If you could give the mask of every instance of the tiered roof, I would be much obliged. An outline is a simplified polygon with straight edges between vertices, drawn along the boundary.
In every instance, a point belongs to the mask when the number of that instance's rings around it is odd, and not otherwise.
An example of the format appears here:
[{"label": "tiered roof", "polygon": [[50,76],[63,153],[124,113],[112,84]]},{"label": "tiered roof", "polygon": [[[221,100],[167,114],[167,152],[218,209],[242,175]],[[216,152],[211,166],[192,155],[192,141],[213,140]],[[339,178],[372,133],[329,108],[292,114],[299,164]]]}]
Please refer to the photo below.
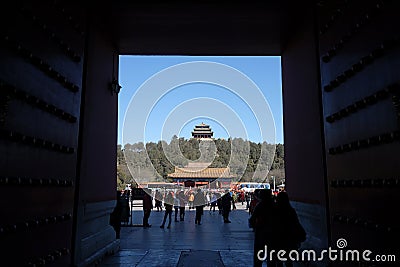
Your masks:
[{"label": "tiered roof", "polygon": [[200,124],[195,126],[194,130],[192,132],[192,136],[195,137],[195,135],[210,135],[211,138],[213,135],[213,133],[209,125],[207,125],[203,123]]}]

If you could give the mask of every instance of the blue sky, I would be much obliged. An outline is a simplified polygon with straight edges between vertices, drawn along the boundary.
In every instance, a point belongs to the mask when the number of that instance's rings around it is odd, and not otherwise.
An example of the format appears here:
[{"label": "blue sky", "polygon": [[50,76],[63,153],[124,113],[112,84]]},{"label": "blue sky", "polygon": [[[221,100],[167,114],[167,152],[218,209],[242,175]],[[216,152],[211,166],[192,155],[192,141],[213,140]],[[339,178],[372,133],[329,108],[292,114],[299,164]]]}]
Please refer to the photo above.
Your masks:
[{"label": "blue sky", "polygon": [[[170,56],[120,56],[119,73],[119,82],[122,87],[119,97],[118,124],[118,144],[138,142],[156,142],[161,139],[168,141],[174,133],[180,137],[190,138],[191,132],[195,125],[203,122],[210,125],[216,138],[240,137],[254,142],[271,141],[264,133],[274,132],[273,136],[276,143],[283,143],[281,67],[280,57],[242,57],[232,56],[228,57]],[[166,69],[187,62],[206,61],[224,64],[239,71],[245,75],[257,86],[265,101],[255,92],[253,88],[238,88],[240,93],[235,93],[228,88],[217,84],[202,82],[195,82],[184,84],[174,87],[155,101],[145,94],[139,94],[140,90],[146,88],[147,92],[156,90],[149,81]],[[273,118],[275,129],[269,123],[267,128],[261,126],[259,118],[266,116],[270,111]],[[217,77],[230,83],[241,87],[240,83],[232,82],[232,77]],[[144,117],[145,125],[141,124],[138,116]],[[150,111],[142,115],[141,111],[145,110],[148,107]],[[140,135],[134,134],[143,131],[144,141]],[[270,107],[262,109],[265,102]],[[150,102],[145,103],[149,98]]]}]

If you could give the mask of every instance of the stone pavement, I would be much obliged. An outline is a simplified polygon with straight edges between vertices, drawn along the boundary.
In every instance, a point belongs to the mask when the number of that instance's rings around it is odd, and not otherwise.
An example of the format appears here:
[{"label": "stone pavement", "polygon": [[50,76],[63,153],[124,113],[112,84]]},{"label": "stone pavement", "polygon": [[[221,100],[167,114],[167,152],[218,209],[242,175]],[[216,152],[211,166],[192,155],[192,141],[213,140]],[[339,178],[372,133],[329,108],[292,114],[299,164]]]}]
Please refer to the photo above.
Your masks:
[{"label": "stone pavement", "polygon": [[245,209],[245,204],[238,203],[236,210],[231,211],[230,216],[231,223],[223,223],[223,219],[217,210],[210,213],[209,208],[205,208],[201,225],[194,225],[195,211],[186,209],[185,222],[174,222],[174,212],[170,229],[160,227],[164,215],[164,211],[157,212],[154,208],[151,213],[149,221],[151,228],[136,227],[141,224],[143,213],[140,207],[135,207],[132,216],[132,226],[121,227],[121,250],[114,255],[107,257],[100,263],[100,267],[129,267],[133,266],[144,267],[160,266],[165,267],[198,267],[214,267],[233,266],[237,267],[253,265],[253,248],[254,232],[248,226],[249,213]]},{"label": "stone pavement", "polygon": [[132,216],[132,226],[121,227],[121,250],[114,255],[107,257],[100,263],[100,267],[114,267],[143,266],[147,267],[154,266],[188,266],[193,267],[200,266],[204,267],[235,266],[252,266],[254,232],[248,226],[248,213],[245,209],[245,205],[239,203],[236,210],[230,212],[230,219],[233,223],[223,223],[223,219],[217,210],[210,213],[209,208],[205,208],[201,225],[194,225],[195,211],[186,208],[185,222],[175,222],[173,212],[171,228],[160,229],[164,211],[157,212],[154,208],[151,213],[149,221],[152,228],[134,227],[141,224],[143,213],[140,207],[135,207]]}]

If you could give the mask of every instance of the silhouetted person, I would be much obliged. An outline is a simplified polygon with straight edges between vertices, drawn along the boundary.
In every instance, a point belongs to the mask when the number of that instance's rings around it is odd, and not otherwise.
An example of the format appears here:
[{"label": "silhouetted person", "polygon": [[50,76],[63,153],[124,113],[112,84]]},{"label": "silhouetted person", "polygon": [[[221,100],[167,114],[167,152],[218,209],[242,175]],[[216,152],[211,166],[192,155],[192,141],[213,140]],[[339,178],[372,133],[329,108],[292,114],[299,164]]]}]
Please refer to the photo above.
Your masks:
[{"label": "silhouetted person", "polygon": [[148,228],[146,227],[151,227],[151,226],[148,221],[151,211],[153,208],[153,206],[151,194],[152,193],[151,189],[147,189],[143,197],[143,209],[144,213],[143,220],[143,227]]},{"label": "silhouetted person", "polygon": [[251,194],[251,199],[249,207],[249,215],[252,215],[257,204],[258,204],[259,200],[257,196],[258,192],[262,189],[257,189],[252,193]]},{"label": "silhouetted person", "polygon": [[201,223],[201,216],[203,215],[203,211],[206,200],[204,196],[203,192],[201,192],[201,189],[198,189],[196,194],[194,197],[193,204],[195,207],[196,208],[195,223],[196,224],[200,225]]},{"label": "silhouetted person", "polygon": [[246,206],[246,210],[248,210],[250,206],[250,203],[251,197],[249,192],[246,192],[245,195]]},{"label": "silhouetted person", "polygon": [[[288,253],[292,250],[298,250],[302,242],[306,240],[306,233],[300,223],[296,212],[294,208],[290,205],[288,194],[283,191],[277,194],[276,201],[276,210],[275,214],[277,222],[277,230],[280,234],[278,239],[276,241],[276,250],[284,250]],[[285,262],[285,267],[293,267],[293,262],[288,258]],[[277,266],[283,266],[283,262],[278,261]]]},{"label": "silhouetted person", "polygon": [[171,224],[171,219],[173,208],[173,201],[174,201],[173,197],[172,192],[169,192],[165,198],[164,201],[165,212],[162,224],[161,224],[160,228],[164,228],[165,223],[168,215],[169,218],[169,222],[167,228],[170,228]]},{"label": "silhouetted person", "polygon": [[175,222],[178,222],[179,205],[179,201],[178,196],[176,193],[174,196],[173,194],[174,202],[174,206],[175,214],[174,212],[175,218]]},{"label": "silhouetted person", "polygon": [[160,194],[159,190],[156,190],[155,197],[155,206],[157,209],[157,211],[162,211],[162,203],[163,197],[161,193]]},{"label": "silhouetted person", "polygon": [[214,213],[215,212],[215,208],[217,204],[217,198],[216,194],[213,193],[211,197],[210,210],[210,214],[212,209]]},{"label": "silhouetted person", "polygon": [[[266,258],[268,267],[274,267],[276,263],[274,260],[270,261],[268,251],[274,248],[277,232],[275,228],[274,211],[275,209],[272,196],[272,193],[270,189],[256,189],[254,194],[258,196],[259,201],[254,210],[249,220],[250,225],[254,230],[255,233],[254,242],[253,263],[255,267],[262,266],[262,260],[258,259],[257,255],[259,254],[263,257],[266,252]],[[265,245],[268,249],[265,253]],[[259,253],[260,250],[263,250],[263,253]]]},{"label": "silhouetted person", "polygon": [[116,205],[113,211],[110,215],[110,224],[114,229],[116,233],[116,238],[118,239],[120,238],[121,222],[122,211],[121,200],[121,192],[117,190],[117,197],[116,201],[117,201]]},{"label": "silhouetted person", "polygon": [[222,196],[221,201],[222,212],[224,223],[231,223],[231,221],[229,219],[229,213],[230,213],[233,201],[232,197],[229,192],[229,190],[226,190],[224,195]]},{"label": "silhouetted person", "polygon": [[125,190],[122,194],[120,194],[119,200],[121,207],[121,218],[120,220],[126,224],[129,222],[130,213],[129,200],[130,191],[129,190]]},{"label": "silhouetted person", "polygon": [[179,211],[180,221],[184,221],[185,213],[186,197],[184,193],[184,191],[180,191],[178,195],[179,203]]}]

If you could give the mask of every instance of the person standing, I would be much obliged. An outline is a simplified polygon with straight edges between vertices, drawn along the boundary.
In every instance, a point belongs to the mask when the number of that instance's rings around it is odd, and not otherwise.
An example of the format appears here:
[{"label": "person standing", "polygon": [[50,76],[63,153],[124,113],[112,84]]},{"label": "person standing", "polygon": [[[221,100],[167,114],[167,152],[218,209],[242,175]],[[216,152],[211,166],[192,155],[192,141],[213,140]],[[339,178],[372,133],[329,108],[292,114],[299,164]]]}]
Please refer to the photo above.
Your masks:
[{"label": "person standing", "polygon": [[236,210],[236,205],[235,203],[237,202],[238,196],[237,198],[237,193],[235,192],[231,192],[232,202],[232,209],[235,210]]},{"label": "person standing", "polygon": [[185,213],[186,197],[184,193],[184,191],[180,191],[178,195],[179,203],[179,209],[180,221],[184,221]]},{"label": "person standing", "polygon": [[123,222],[126,226],[129,221],[130,214],[129,199],[130,191],[128,190],[126,190],[122,192],[122,194],[119,199],[121,207],[121,222]]},{"label": "person standing", "polygon": [[229,219],[229,214],[231,210],[232,202],[233,202],[232,197],[228,189],[226,189],[225,193],[222,197],[221,200],[222,212],[224,223],[231,223],[231,221]]},{"label": "person standing", "polygon": [[167,228],[170,228],[171,224],[171,219],[173,208],[173,201],[174,201],[173,197],[172,192],[169,192],[165,198],[164,201],[165,212],[162,224],[161,224],[160,228],[164,228],[164,227],[167,217],[169,217],[169,222]]},{"label": "person standing", "polygon": [[[274,216],[276,208],[275,208],[272,195],[272,191],[269,189],[256,189],[255,194],[259,199],[259,201],[254,210],[254,211],[249,219],[249,225],[253,228],[255,233],[254,240],[253,263],[253,267],[261,267],[263,263],[263,260],[259,258],[259,254],[263,255],[266,253],[259,253],[260,250],[264,250],[267,245],[268,251],[275,250],[276,242],[279,233],[276,230],[276,220]],[[267,252],[266,254],[267,266],[276,266],[276,258],[271,259]]]},{"label": "person standing", "polygon": [[162,203],[163,197],[160,191],[159,193],[159,190],[156,190],[155,195],[155,206],[157,209],[157,211],[161,211],[160,210],[162,211]]},{"label": "person standing", "polygon": [[144,213],[143,220],[143,226],[144,228],[151,227],[151,226],[148,221],[152,208],[153,210],[153,205],[152,196],[151,198],[152,191],[151,189],[147,189],[143,197],[143,209]]},{"label": "person standing", "polygon": [[174,206],[175,214],[174,212],[175,218],[175,222],[178,222],[179,205],[179,201],[178,194],[174,194],[173,196],[174,200]]},{"label": "person standing", "polygon": [[259,201],[259,200],[257,195],[261,189],[257,189],[252,193],[251,194],[251,199],[249,207],[249,215],[253,215],[251,214],[253,213],[255,208]]},{"label": "person standing", "polygon": [[215,212],[215,208],[217,204],[217,198],[215,194],[213,193],[211,197],[210,209],[210,213],[211,215],[211,211],[212,209],[214,213]]},{"label": "person standing", "polygon": [[200,190],[202,189],[198,189],[196,195],[195,194],[193,203],[196,209],[195,222],[195,224],[201,225],[201,216],[203,215],[203,211],[206,200],[202,191]]},{"label": "person standing", "polygon": [[205,196],[206,198],[206,204],[207,206],[210,205],[210,194],[207,192]]},{"label": "person standing", "polygon": [[[287,192],[282,191],[277,194],[276,200],[276,211],[274,215],[277,220],[277,230],[280,234],[276,242],[276,249],[281,250],[290,251],[299,249],[302,242],[306,241],[306,233],[303,227],[299,221],[298,216],[294,208],[291,206]],[[278,261],[277,264],[278,267],[282,267],[284,262],[286,267],[293,267],[293,263],[289,258],[285,261]]]},{"label": "person standing", "polygon": [[121,221],[122,208],[121,207],[121,193],[118,189],[117,191],[117,202],[115,207],[113,211],[110,215],[110,224],[114,229],[116,233],[116,238],[119,239],[120,239]]},{"label": "person standing", "polygon": [[245,198],[245,195],[243,191],[240,191],[239,194],[239,198],[243,207],[244,204]]},{"label": "person standing", "polygon": [[250,194],[251,193],[247,192],[245,194],[246,208],[246,210],[248,210],[250,206],[250,202],[251,198],[250,199]]},{"label": "person standing", "polygon": [[195,193],[191,192],[189,194],[189,200],[188,198],[189,204],[189,210],[193,208],[194,208],[194,204],[193,206],[194,200],[194,194]]}]

